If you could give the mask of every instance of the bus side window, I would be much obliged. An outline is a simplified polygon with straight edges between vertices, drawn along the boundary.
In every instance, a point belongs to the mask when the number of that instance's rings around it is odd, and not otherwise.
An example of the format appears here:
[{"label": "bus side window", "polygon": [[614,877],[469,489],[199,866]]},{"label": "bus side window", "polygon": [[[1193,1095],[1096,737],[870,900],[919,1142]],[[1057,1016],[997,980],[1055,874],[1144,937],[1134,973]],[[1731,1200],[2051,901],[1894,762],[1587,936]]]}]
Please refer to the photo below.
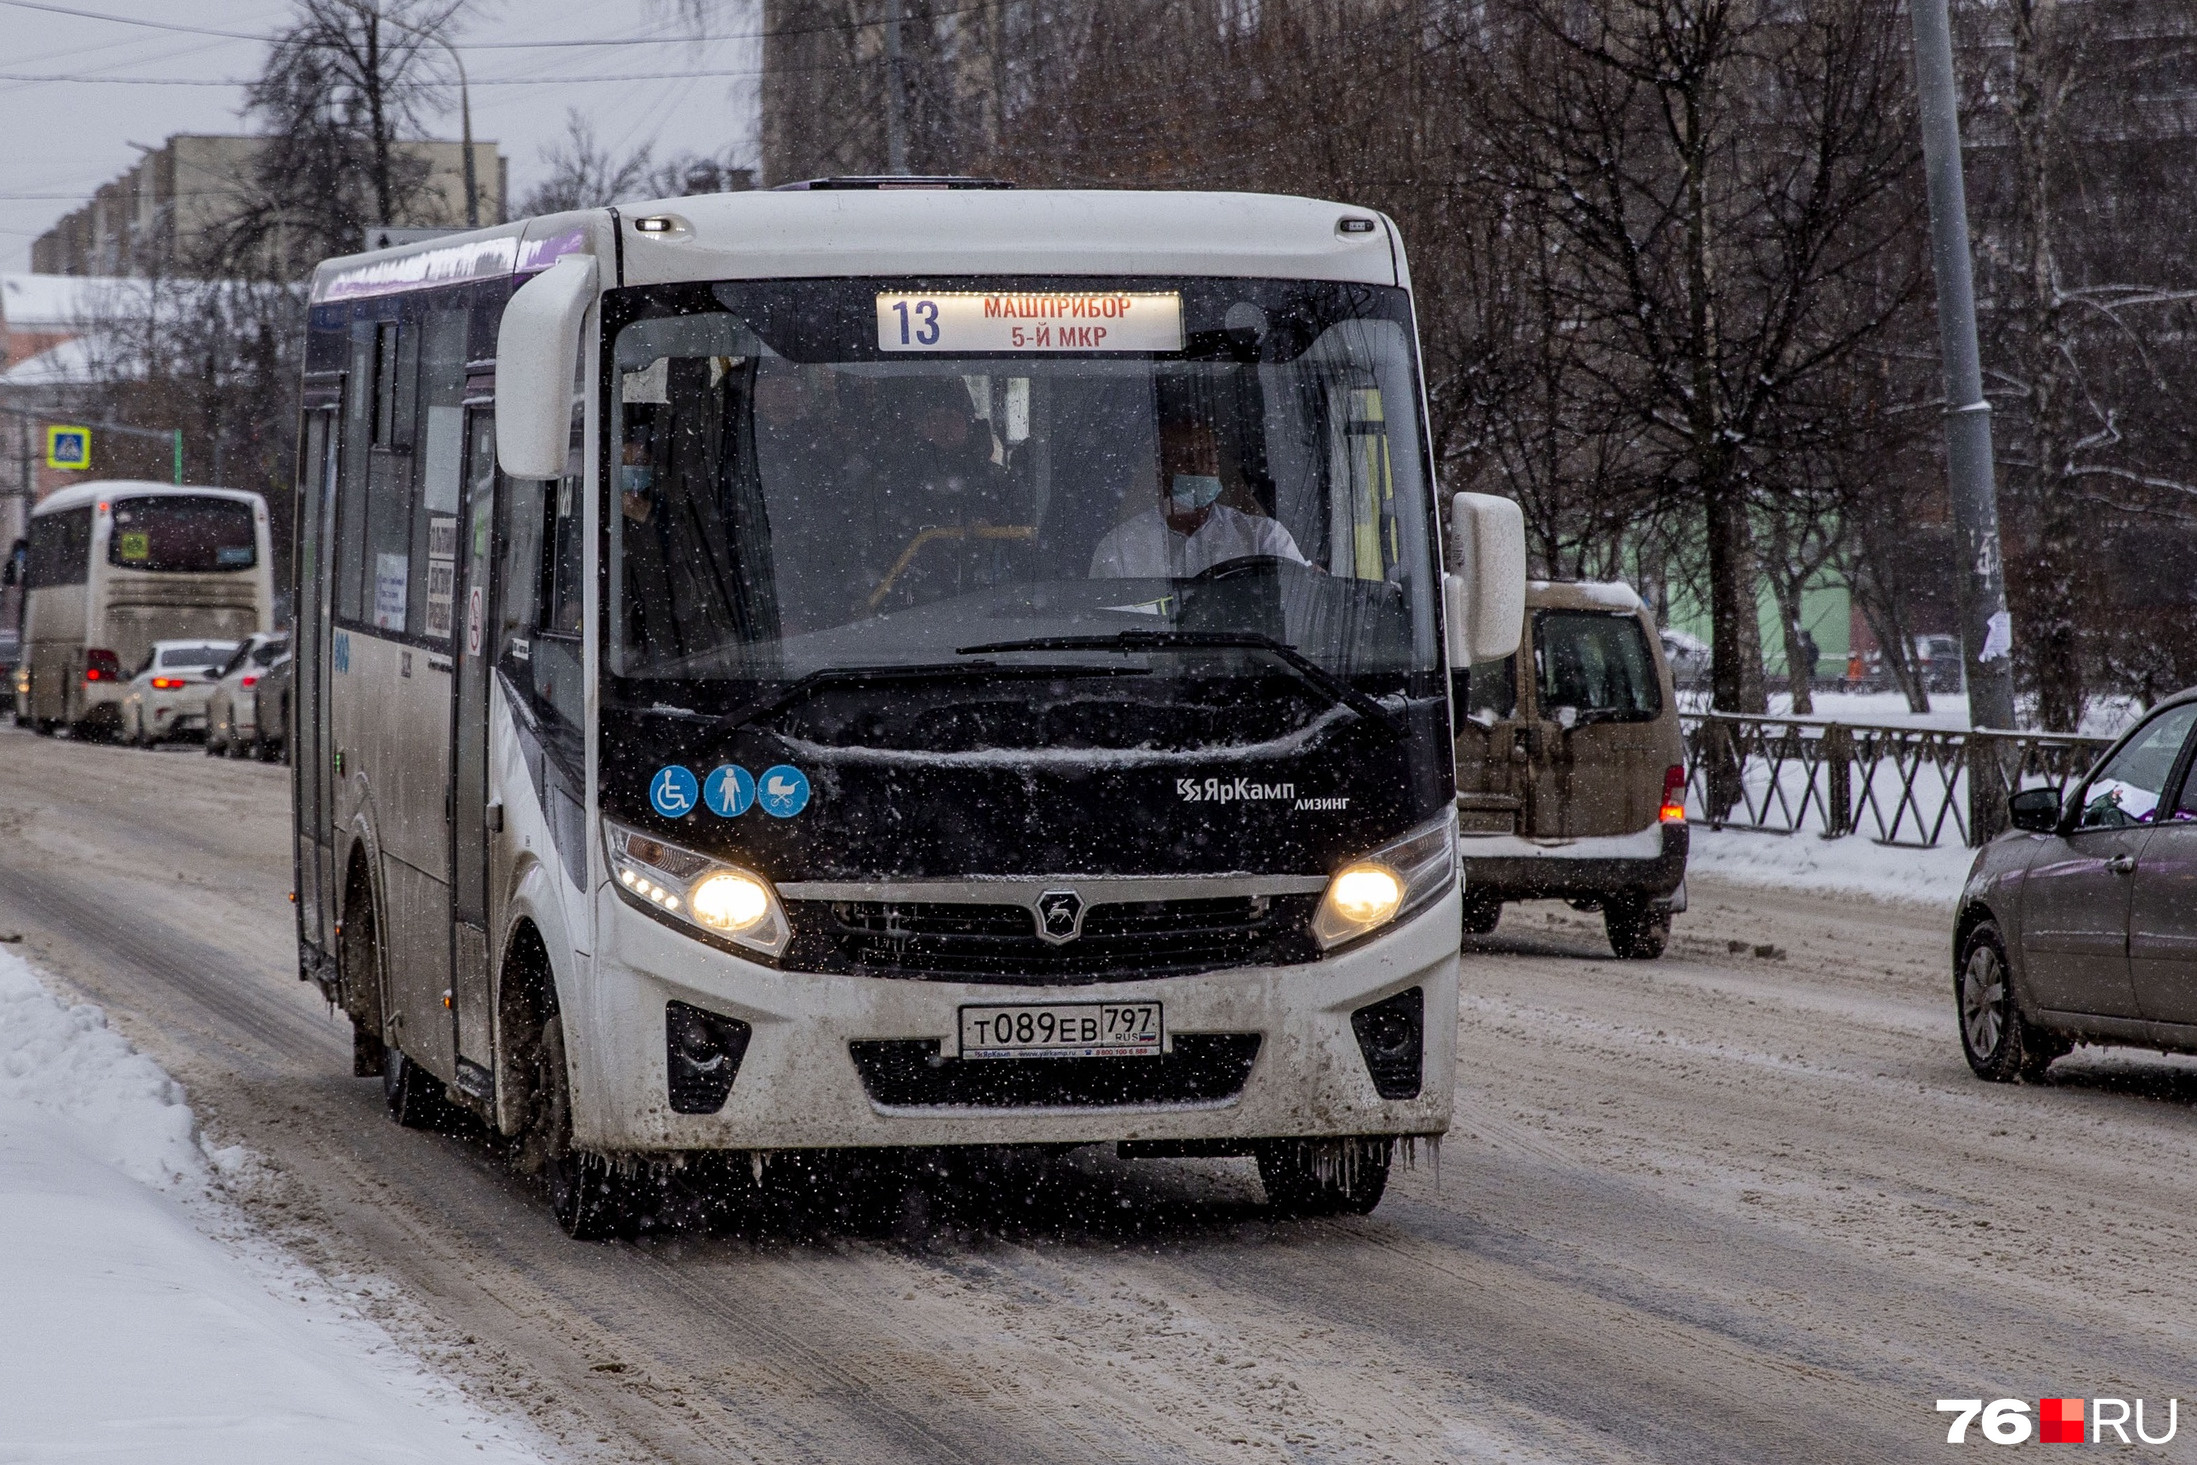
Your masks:
[{"label": "bus side window", "polygon": [[447,644],[452,640],[459,541],[460,478],[463,461],[465,370],[469,302],[464,292],[443,291],[432,297],[424,318],[418,378],[417,475],[418,490],[411,556],[413,612],[410,632]]},{"label": "bus side window", "polygon": [[543,584],[545,504],[556,485],[539,480],[510,480],[505,494],[507,525],[503,541],[505,557],[502,573],[496,578],[500,597],[497,657],[523,683],[528,680],[521,665],[531,658],[531,641],[538,627],[539,608],[546,603]]},{"label": "bus side window", "polygon": [[352,323],[349,389],[342,413],[332,563],[335,579],[334,616],[348,624],[365,620],[367,611],[366,486],[374,403],[375,364],[378,330],[374,322],[360,321]]},{"label": "bus side window", "polygon": [[545,601],[548,611],[543,629],[553,634],[575,636],[581,634],[583,613],[582,496],[581,479],[570,475],[555,484],[554,511],[545,578]]},{"label": "bus side window", "polygon": [[89,506],[81,509],[43,515],[32,520],[28,572],[29,588],[41,589],[85,583],[88,577],[90,543],[93,511]]},{"label": "bus side window", "polygon": [[372,443],[381,448],[409,448],[414,440],[413,428],[419,349],[419,329],[413,322],[382,321],[374,326]]}]

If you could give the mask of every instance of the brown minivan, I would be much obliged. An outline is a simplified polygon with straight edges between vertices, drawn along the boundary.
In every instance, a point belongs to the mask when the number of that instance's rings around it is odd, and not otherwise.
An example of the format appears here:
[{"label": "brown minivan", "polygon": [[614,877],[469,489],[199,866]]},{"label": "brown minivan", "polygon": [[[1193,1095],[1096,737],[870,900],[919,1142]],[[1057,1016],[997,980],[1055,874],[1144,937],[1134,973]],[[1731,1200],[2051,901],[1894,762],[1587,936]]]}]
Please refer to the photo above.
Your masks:
[{"label": "brown minivan", "polygon": [[1688,845],[1682,739],[1672,678],[1654,625],[1633,589],[1623,584],[1529,582],[1523,639],[1515,657],[1473,666],[1457,697],[1456,756],[1466,932],[1485,935],[1497,926],[1504,901],[1560,897],[1582,910],[1601,909],[1612,948],[1622,958],[1654,958],[1665,950],[1672,914],[1686,909],[1684,874]]}]

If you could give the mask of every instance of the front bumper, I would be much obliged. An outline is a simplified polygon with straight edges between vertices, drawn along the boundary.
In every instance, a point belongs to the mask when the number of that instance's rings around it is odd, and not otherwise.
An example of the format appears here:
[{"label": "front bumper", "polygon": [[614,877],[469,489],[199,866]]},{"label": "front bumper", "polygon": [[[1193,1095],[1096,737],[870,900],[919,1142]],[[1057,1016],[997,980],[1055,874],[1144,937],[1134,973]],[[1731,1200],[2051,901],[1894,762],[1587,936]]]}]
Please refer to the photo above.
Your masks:
[{"label": "front bumper", "polygon": [[1548,898],[1581,899],[1625,895],[1661,900],[1670,898],[1682,885],[1689,846],[1689,826],[1674,821],[1632,835],[1609,838],[1538,842],[1510,836],[1463,836],[1460,840],[1465,886],[1470,894],[1505,900]]},{"label": "front bumper", "polygon": [[[606,885],[597,894],[598,950],[584,1019],[572,1033],[582,1071],[573,1114],[578,1143],[607,1151],[1236,1140],[1442,1133],[1450,1123],[1454,1072],[1460,903],[1453,893],[1402,925],[1317,962],[1071,987],[933,981],[786,972],[728,955],[631,909]],[[963,1003],[1155,1000],[1162,1002],[1170,1034],[1257,1034],[1257,1053],[1240,1088],[1227,1097],[1183,1102],[987,1107],[882,1103],[866,1085],[849,1044],[936,1039],[951,1053]],[[665,1013],[674,1000],[746,1022],[754,1029],[726,1104],[714,1115],[675,1114],[669,1105]],[[1380,1099],[1351,1013],[1415,986],[1424,992],[1422,1080],[1416,1098]],[[943,1064],[997,1062],[947,1057]]]}]

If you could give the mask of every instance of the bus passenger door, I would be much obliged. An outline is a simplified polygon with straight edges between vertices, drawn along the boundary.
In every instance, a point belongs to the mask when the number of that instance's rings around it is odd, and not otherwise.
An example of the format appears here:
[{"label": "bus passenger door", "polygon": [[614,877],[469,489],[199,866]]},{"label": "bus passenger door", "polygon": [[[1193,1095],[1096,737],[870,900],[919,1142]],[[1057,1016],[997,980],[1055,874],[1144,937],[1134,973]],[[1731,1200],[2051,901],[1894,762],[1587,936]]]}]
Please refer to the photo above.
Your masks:
[{"label": "bus passenger door", "polygon": [[491,575],[497,475],[493,408],[468,409],[454,653],[455,681],[452,778],[451,927],[457,1082],[460,1089],[484,1099],[492,1097],[492,1007],[489,946],[488,687],[494,655],[491,613],[494,602]]},{"label": "bus passenger door", "polygon": [[330,405],[306,409],[301,440],[296,515],[296,594],[294,606],[292,728],[287,732],[294,785],[295,877],[301,942],[331,964],[322,968],[323,980],[333,981],[335,896],[331,761],[327,745],[326,668],[330,650],[333,521],[338,443],[336,402],[341,400],[340,380],[330,395]]}]

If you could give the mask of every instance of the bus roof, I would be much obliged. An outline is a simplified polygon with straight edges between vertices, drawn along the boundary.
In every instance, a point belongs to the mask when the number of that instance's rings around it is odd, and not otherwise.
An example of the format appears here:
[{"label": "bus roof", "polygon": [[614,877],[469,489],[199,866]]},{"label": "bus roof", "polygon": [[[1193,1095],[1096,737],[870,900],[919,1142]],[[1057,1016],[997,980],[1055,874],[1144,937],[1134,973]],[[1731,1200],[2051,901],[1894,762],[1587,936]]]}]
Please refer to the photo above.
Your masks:
[{"label": "bus roof", "polygon": [[256,492],[212,486],[182,485],[142,480],[94,480],[57,489],[35,505],[31,512],[33,516],[81,507],[116,497],[138,498],[179,496],[228,498],[246,502],[264,509],[264,497]]},{"label": "bus roof", "polygon": [[613,210],[561,214],[321,263],[311,291],[315,303],[404,291],[504,274],[530,275],[567,253],[592,253],[603,261],[606,286],[691,280],[889,275],[1129,275],[1323,279],[1385,285],[1409,285],[1402,246],[1391,221],[1376,211],[1334,202],[1271,194],[1118,190],[974,190],[909,188],[739,192],[624,204]]}]

